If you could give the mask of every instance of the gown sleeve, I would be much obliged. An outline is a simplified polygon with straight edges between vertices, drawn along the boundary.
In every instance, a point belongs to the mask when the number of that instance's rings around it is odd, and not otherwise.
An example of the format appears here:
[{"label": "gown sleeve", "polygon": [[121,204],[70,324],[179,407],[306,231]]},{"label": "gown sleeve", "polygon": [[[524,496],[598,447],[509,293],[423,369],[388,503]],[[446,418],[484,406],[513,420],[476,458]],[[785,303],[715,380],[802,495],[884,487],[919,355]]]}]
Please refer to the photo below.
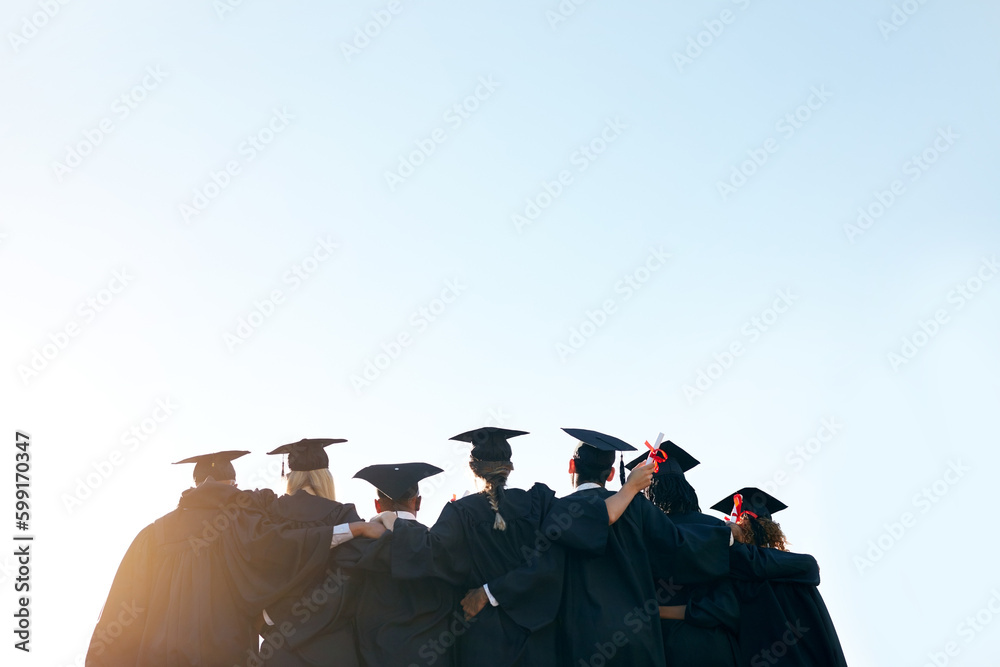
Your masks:
[{"label": "gown sleeve", "polygon": [[338,566],[360,572],[372,572],[390,575],[392,570],[391,550],[393,533],[387,532],[377,539],[356,538],[336,548],[333,553],[332,559]]},{"label": "gown sleeve", "polygon": [[740,608],[734,585],[729,580],[724,580],[703,595],[699,595],[689,600],[685,613],[685,621],[695,626],[705,628],[723,627],[733,633],[738,632],[740,615]]},{"label": "gown sleeve", "polygon": [[603,554],[607,546],[609,531],[609,516],[604,498],[597,494],[580,496],[568,496],[555,501],[546,515],[540,530],[543,537],[567,549],[573,550],[589,556],[598,556]]},{"label": "gown sleeve", "polygon": [[559,611],[565,576],[566,550],[554,543],[547,548],[537,549],[526,563],[488,583],[490,593],[497,601],[500,607],[518,625],[533,632],[552,623]]},{"label": "gown sleeve", "polygon": [[252,506],[259,511],[266,512],[270,510],[272,504],[277,500],[278,496],[270,489],[258,489],[242,491],[249,500]]},{"label": "gown sleeve", "polygon": [[364,521],[359,515],[354,504],[350,503],[346,503],[342,505],[340,517],[337,523],[351,523]]},{"label": "gown sleeve", "polygon": [[332,538],[332,527],[294,528],[272,522],[263,514],[247,511],[233,521],[233,528],[220,535],[220,551],[227,570],[233,592],[245,603],[248,609],[255,614],[284,597],[291,590],[298,590],[322,576],[329,558]]},{"label": "gown sleeve", "polygon": [[525,560],[519,567],[487,583],[490,591],[501,607],[518,625],[533,632],[553,622],[559,610],[562,596],[567,550],[572,550],[576,555],[596,557],[602,555],[606,550],[609,532],[609,519],[605,499],[599,494],[569,496],[556,500],[551,504],[539,530],[539,536],[532,548],[524,551]]},{"label": "gown sleeve", "polygon": [[669,573],[674,582],[681,584],[707,583],[729,575],[729,551],[732,532],[727,525],[676,524],[663,512],[654,506],[644,496],[637,496],[633,502],[640,512],[641,530],[656,571]]},{"label": "gown sleeve", "polygon": [[429,529],[413,520],[397,519],[391,538],[391,552],[390,556],[392,576],[401,579],[417,579],[428,576],[437,578],[459,587],[467,581],[472,566],[469,550],[466,543],[461,515],[452,502],[444,507],[435,524]]},{"label": "gown sleeve", "polygon": [[737,543],[730,551],[730,573],[738,581],[777,581],[818,586],[820,582],[819,566],[815,558],[807,554],[801,554]]}]

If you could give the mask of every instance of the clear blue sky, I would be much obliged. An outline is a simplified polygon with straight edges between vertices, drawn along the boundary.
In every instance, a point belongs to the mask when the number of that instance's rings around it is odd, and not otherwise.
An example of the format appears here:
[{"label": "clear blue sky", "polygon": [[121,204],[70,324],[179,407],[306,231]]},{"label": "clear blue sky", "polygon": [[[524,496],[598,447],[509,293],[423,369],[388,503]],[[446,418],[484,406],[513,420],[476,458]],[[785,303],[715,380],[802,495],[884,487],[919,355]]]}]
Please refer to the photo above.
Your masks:
[{"label": "clear blue sky", "polygon": [[[425,460],[453,470],[425,491],[428,521],[451,495],[472,487],[450,435],[490,422],[532,432],[515,441],[515,486],[544,480],[563,494],[572,441],[559,427],[595,428],[640,445],[661,431],[703,462],[690,476],[706,507],[743,485],[766,485],[791,508],[778,516],[795,549],[818,557],[824,592],[852,666],[922,665],[953,642],[951,664],[983,665],[1000,651],[1000,619],[967,625],[1000,588],[992,555],[996,408],[1000,392],[998,232],[998,6],[984,1],[907,3],[873,2],[584,3],[562,18],[558,2],[416,3],[281,3],[245,0],[229,12],[208,0],[163,4],[70,2],[48,19],[34,0],[7,2],[0,51],[0,249],[3,433],[26,430],[34,436],[35,650],[26,664],[70,666],[83,652],[121,556],[138,530],[173,507],[191,472],[168,463],[202,451],[249,448],[236,467],[247,485],[282,487],[265,450],[302,437],[347,437],[331,455],[340,498],[371,512],[372,489],[350,475],[371,462]],[[12,605],[9,556],[1,559],[5,609]]]}]

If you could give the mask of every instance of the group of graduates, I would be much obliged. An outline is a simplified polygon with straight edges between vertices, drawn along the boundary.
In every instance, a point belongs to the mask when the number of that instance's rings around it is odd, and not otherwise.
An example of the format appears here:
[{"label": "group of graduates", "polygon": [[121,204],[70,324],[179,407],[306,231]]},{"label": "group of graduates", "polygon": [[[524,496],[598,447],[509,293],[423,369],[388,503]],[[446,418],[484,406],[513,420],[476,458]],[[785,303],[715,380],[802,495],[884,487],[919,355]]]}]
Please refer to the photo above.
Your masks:
[{"label": "group of graduates", "polygon": [[744,488],[711,508],[727,515],[724,521],[701,512],[697,495],[683,474],[700,462],[672,442],[658,442],[620,470],[622,488],[615,494],[604,487],[615,475],[615,455],[636,449],[616,437],[583,429],[563,429],[578,441],[568,467],[576,491],[560,499],[543,483],[524,490],[505,485],[512,468],[510,439],[525,432],[486,426],[454,437],[473,444],[469,464],[483,490],[449,502],[431,528],[417,521],[420,481],[443,471],[428,463],[374,464],[355,474],[375,486],[377,516],[364,522],[353,505],[337,503],[325,447],[341,439],[306,439],[268,452],[288,456],[287,495],[237,489],[232,460],[250,452],[227,451],[179,461],[195,464],[194,487],[183,492],[177,508],[139,532],[118,569],[87,653],[87,666],[277,666],[529,666],[595,667],[631,665],[840,667],[847,662],[819,591],[819,568],[812,556],[787,552],[784,535],[771,516],[786,506],[757,488]]}]

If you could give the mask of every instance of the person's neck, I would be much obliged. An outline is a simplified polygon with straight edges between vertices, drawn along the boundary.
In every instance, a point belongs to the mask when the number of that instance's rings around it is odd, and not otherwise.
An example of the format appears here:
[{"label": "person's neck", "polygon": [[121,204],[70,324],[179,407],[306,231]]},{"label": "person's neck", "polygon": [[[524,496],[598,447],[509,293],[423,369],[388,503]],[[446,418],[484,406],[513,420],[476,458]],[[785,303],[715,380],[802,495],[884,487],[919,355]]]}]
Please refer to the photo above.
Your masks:
[{"label": "person's neck", "polygon": [[197,482],[195,486],[199,487],[208,482],[214,482],[212,483],[222,484],[235,487],[237,482],[234,480],[216,480],[212,477],[208,477],[200,482]]},{"label": "person's neck", "polygon": [[589,485],[596,486],[603,489],[605,488],[606,482],[588,481],[577,481],[576,488],[578,488],[584,485]]},{"label": "person's neck", "polygon": [[414,516],[414,518],[417,514],[417,510],[410,504],[394,504],[391,511],[396,512],[405,512]]}]

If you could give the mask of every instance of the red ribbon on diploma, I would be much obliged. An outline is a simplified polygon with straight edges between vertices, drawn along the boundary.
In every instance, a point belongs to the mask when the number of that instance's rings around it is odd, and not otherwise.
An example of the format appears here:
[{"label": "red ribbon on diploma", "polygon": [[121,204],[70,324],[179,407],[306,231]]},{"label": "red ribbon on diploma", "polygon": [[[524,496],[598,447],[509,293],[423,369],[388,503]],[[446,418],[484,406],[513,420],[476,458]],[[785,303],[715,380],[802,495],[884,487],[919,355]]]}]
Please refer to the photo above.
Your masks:
[{"label": "red ribbon on diploma", "polygon": [[734,521],[738,522],[742,519],[744,515],[749,515],[754,518],[758,518],[757,514],[752,512],[743,510],[743,498],[741,494],[735,494],[733,498],[734,506],[732,516]]},{"label": "red ribbon on diploma", "polygon": [[668,457],[663,451],[658,448],[654,448],[648,441],[645,441],[645,445],[649,448],[650,452],[649,458],[653,459],[654,463],[653,472],[658,472],[659,463],[663,463],[667,461]]}]

